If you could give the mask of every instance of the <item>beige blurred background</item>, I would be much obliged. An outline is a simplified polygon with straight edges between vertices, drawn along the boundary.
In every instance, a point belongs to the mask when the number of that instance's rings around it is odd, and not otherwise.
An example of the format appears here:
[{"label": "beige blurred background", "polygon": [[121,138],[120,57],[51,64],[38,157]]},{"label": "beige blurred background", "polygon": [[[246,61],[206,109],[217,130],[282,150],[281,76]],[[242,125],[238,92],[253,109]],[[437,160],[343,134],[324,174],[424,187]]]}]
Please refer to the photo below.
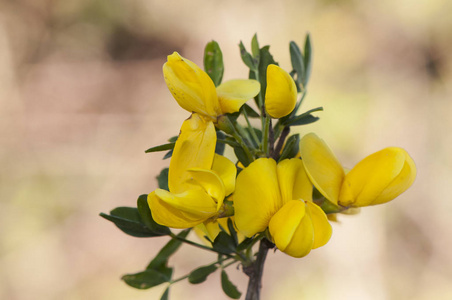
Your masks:
[{"label": "beige blurred background", "polygon": [[[450,195],[452,174],[452,120],[450,116],[452,109],[452,2],[447,0],[391,1],[313,1],[242,1],[76,0],[20,0],[0,2],[0,299],[159,299],[164,287],[141,291],[129,287],[119,279],[122,274],[141,271],[165,242],[166,238],[140,239],[127,236],[97,215],[118,206],[134,206],[137,196],[156,189],[155,175],[169,162],[161,160],[162,154],[145,154],[144,150],[176,135],[188,113],[179,108],[166,87],[160,70],[167,56],[175,50],[201,65],[204,45],[213,38],[221,44],[226,65],[225,79],[247,77],[247,71],[240,59],[237,45],[241,39],[247,46],[256,31],[261,45],[270,44],[273,55],[283,68],[290,70],[288,44],[292,39],[302,45],[306,31],[311,33],[314,51],[314,66],[304,110],[323,105],[320,122],[299,129],[302,134],[313,130],[328,142],[345,166],[351,167],[366,155],[388,146],[399,146],[407,149],[417,164],[418,174],[415,185],[395,201],[383,206],[363,209],[360,215],[342,217],[328,245],[301,259],[294,259],[278,252],[269,254],[264,275],[263,299],[452,299],[452,200]],[[204,284],[193,286],[185,282],[174,285],[171,299],[228,299],[221,291],[218,274],[214,274]],[[178,277],[216,257],[185,245],[171,261]],[[229,275],[245,294],[247,277],[232,267]]]}]

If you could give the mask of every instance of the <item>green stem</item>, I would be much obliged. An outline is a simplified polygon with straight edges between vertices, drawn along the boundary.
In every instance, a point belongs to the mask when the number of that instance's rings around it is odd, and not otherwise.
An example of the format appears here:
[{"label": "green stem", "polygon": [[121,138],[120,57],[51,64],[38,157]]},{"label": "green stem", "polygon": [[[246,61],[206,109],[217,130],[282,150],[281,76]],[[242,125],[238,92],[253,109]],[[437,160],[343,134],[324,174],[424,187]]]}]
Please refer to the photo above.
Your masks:
[{"label": "green stem", "polygon": [[239,143],[245,152],[247,156],[251,163],[252,162],[254,161],[254,157],[251,152],[250,150],[242,138],[239,134],[237,129],[235,125],[234,126],[234,130],[232,134],[233,136]]},{"label": "green stem", "polygon": [[[202,249],[214,252],[218,254],[218,252],[212,248],[204,245],[199,244],[181,237],[178,236],[173,233],[171,233],[170,236],[174,239],[176,239],[180,241],[191,245]],[[230,255],[222,254],[224,255],[228,257],[228,258],[232,258],[232,256]]]},{"label": "green stem", "polygon": [[285,141],[287,137],[290,132],[290,127],[284,127],[284,129],[283,129],[277,145],[273,152],[271,157],[275,160],[278,161],[279,156]]},{"label": "green stem", "polygon": [[[225,261],[231,259],[231,257],[226,257],[228,258],[223,258],[216,261],[208,265],[205,267],[217,264],[221,264]],[[188,275],[185,275],[176,279],[170,281],[170,284],[173,284],[183,280],[189,277],[190,274],[186,274]],[[222,268],[224,268],[232,264],[238,262],[235,260],[230,263],[229,262],[226,266],[222,266]]]},{"label": "green stem", "polygon": [[227,264],[221,267],[224,269],[230,266],[231,265],[232,265],[238,262],[239,261],[236,260],[232,261]]},{"label": "green stem", "polygon": [[243,113],[248,126],[251,132],[251,136],[254,142],[257,146],[259,149],[260,145],[260,141],[257,136],[254,130],[254,127],[252,127],[248,117],[247,113],[245,109],[243,109]]},{"label": "green stem", "polygon": [[249,276],[249,281],[245,300],[260,300],[260,293],[262,286],[262,278],[264,267],[265,260],[269,249],[274,247],[274,245],[266,239],[262,239],[259,246],[259,251],[257,255],[256,259],[251,265],[244,267],[244,272]]},{"label": "green stem", "polygon": [[291,116],[295,115],[298,111],[298,110],[306,95],[306,90],[303,90],[300,100],[298,101],[294,109],[291,114]]},{"label": "green stem", "polygon": [[170,284],[173,284],[183,280],[189,277],[190,274],[187,274],[187,275],[180,277],[174,280],[170,281]]},{"label": "green stem", "polygon": [[269,131],[271,118],[266,114],[265,117],[265,121],[263,133],[263,145],[262,143],[263,149],[262,149],[267,158],[269,155]]},{"label": "green stem", "polygon": [[[264,101],[262,96],[262,92],[261,90],[257,96],[258,98],[258,105],[260,110],[261,120],[261,128],[264,128],[264,120],[263,118],[265,115]],[[254,70],[255,78],[258,82],[259,81],[262,87],[262,82],[260,82],[259,72],[258,70]]]}]

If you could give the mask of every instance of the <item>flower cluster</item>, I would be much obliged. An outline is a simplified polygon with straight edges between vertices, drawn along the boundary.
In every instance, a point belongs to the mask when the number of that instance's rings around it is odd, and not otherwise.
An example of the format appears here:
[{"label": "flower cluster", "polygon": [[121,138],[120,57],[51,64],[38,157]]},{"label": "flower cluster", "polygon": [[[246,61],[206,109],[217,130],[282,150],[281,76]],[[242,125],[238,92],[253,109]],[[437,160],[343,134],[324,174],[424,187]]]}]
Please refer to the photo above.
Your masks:
[{"label": "flower cluster", "polygon": [[[293,41],[290,45],[292,70],[289,74],[275,62],[268,46],[260,48],[255,36],[252,42],[252,53],[248,53],[241,42],[240,47],[242,59],[250,70],[248,79],[239,79],[222,82],[224,68],[221,51],[217,43],[213,41],[207,45],[204,58],[204,70],[191,61],[174,52],[163,66],[163,76],[170,92],[180,106],[191,114],[182,124],[179,136],[168,144],[151,148],[147,152],[170,150],[165,157],[171,157],[168,172],[159,176],[159,188],[147,195],[148,209],[138,205],[139,221],[155,234],[156,228],[176,240],[193,243],[172,233],[169,228],[195,230],[201,238],[205,238],[206,246],[198,246],[220,253],[219,261],[195,271],[188,278],[195,284],[200,273],[205,277],[222,264],[221,255],[241,263],[245,271],[256,262],[251,248],[258,241],[294,257],[304,257],[312,250],[327,244],[332,234],[331,220],[339,213],[355,213],[357,208],[385,203],[395,198],[411,186],[416,176],[416,168],[412,159],[404,149],[389,147],[367,156],[349,171],[345,170],[326,143],[314,133],[290,135],[291,127],[309,124],[318,120],[312,113],[323,109],[318,108],[296,115],[305,96],[311,68],[311,47],[308,35],[303,53]],[[112,212],[110,219],[124,231],[132,225],[120,223]],[[234,151],[224,156],[225,144]],[[254,108],[246,102],[254,98]],[[246,124],[241,126],[240,116]]]},{"label": "flower cluster", "polygon": [[[260,83],[254,79],[228,81],[216,87],[208,74],[192,62],[175,52],[169,56],[163,67],[164,78],[170,91],[180,106],[193,114],[183,124],[174,148],[170,164],[168,181],[169,191],[158,189],[149,194],[148,201],[154,220],[162,225],[174,228],[189,228],[204,223],[210,223],[221,217],[226,217],[229,210],[224,201],[228,196],[232,199],[236,226],[239,232],[250,238],[260,233],[267,232],[267,237],[280,250],[294,257],[302,257],[314,249],[326,244],[331,237],[332,229],[325,213],[312,199],[313,186],[340,211],[352,207],[360,207],[384,203],[395,198],[413,183],[416,172],[413,160],[403,149],[393,147],[384,149],[369,156],[363,160],[346,175],[343,168],[327,145],[313,133],[305,135],[299,143],[300,157],[281,160],[277,163],[274,159],[259,156],[236,176],[237,168],[228,158],[214,153],[217,140],[215,128],[220,117],[230,113],[237,113],[246,101],[259,95]],[[297,101],[297,88],[294,79],[285,71],[275,64],[269,64],[266,69],[265,118],[281,119],[293,112]]]}]

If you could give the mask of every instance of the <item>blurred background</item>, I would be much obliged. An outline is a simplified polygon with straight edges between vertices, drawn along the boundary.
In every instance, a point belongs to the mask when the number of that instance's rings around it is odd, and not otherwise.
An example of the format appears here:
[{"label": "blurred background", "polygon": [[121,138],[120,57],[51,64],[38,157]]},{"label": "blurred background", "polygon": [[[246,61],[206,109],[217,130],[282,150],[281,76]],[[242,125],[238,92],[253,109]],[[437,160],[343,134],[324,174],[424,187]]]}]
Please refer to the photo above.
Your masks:
[{"label": "blurred background", "polygon": [[[269,254],[264,272],[263,299],[452,299],[452,200],[450,195],[452,175],[452,119],[450,115],[452,108],[452,2],[446,0],[392,1],[322,0],[240,1],[76,0],[0,1],[0,299],[159,299],[164,286],[144,291],[130,288],[120,280],[121,275],[141,271],[165,242],[166,238],[140,239],[127,236],[97,215],[119,206],[135,206],[137,196],[156,189],[156,174],[170,162],[161,160],[163,154],[145,154],[144,150],[178,134],[181,122],[190,115],[179,107],[165,86],[161,69],[167,55],[176,51],[202,66],[203,46],[214,38],[222,47],[226,69],[224,79],[247,77],[247,70],[241,61],[237,45],[241,39],[248,47],[254,32],[262,45],[270,44],[273,55],[283,68],[290,71],[289,43],[292,39],[302,46],[306,32],[310,32],[314,51],[313,71],[302,111],[323,105],[320,122],[299,128],[301,133],[314,132],[326,140],[344,165],[350,167],[369,154],[388,146],[398,146],[406,149],[417,163],[418,175],[412,188],[388,205],[366,208],[357,216],[342,216],[328,245],[301,259],[295,259],[278,252]],[[176,284],[171,291],[171,299],[224,299],[218,274],[213,274],[204,284],[193,286],[185,282]],[[216,258],[211,255],[185,245],[171,261],[179,277]],[[230,277],[245,294],[247,277],[232,267]]]}]

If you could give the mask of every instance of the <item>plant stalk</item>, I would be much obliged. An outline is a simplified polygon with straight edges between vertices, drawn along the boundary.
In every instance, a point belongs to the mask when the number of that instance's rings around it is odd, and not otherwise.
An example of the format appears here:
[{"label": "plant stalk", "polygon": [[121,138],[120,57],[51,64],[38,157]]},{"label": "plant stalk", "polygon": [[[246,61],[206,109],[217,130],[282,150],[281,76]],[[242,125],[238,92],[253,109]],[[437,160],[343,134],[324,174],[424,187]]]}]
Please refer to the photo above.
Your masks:
[{"label": "plant stalk", "polygon": [[251,265],[244,267],[244,272],[249,277],[249,281],[245,300],[260,300],[260,293],[262,286],[262,280],[264,265],[268,251],[268,250],[274,246],[274,245],[265,238],[260,241],[259,250],[255,261]]}]

